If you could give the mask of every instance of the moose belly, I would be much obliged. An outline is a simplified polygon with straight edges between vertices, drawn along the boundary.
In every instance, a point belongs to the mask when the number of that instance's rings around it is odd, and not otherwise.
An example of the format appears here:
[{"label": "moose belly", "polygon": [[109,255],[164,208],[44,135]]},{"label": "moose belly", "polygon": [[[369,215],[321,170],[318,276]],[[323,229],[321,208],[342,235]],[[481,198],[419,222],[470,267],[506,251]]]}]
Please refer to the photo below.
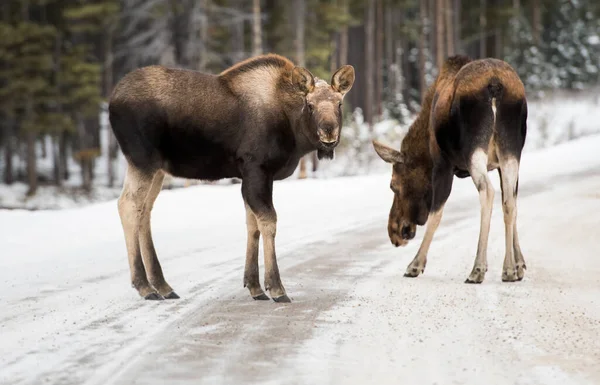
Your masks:
[{"label": "moose belly", "polygon": [[242,177],[235,163],[232,159],[203,156],[197,156],[193,158],[184,160],[165,160],[163,164],[163,169],[173,176],[190,179],[217,180],[227,178]]}]

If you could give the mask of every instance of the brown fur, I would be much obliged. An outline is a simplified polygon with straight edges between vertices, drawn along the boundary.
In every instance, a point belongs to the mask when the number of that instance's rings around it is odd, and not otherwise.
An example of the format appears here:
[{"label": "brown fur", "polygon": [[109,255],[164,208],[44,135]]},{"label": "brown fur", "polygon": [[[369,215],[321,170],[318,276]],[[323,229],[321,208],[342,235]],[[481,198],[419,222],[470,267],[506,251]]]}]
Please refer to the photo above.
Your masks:
[{"label": "brown fur", "polygon": [[[388,230],[391,241],[397,246],[404,245],[415,236],[417,225],[424,225],[432,215],[436,219],[428,229],[419,253],[407,271],[408,276],[417,276],[424,267],[426,254],[434,232],[441,218],[441,212],[451,190],[453,174],[459,177],[471,176],[480,193],[481,201],[486,213],[482,215],[482,228],[478,250],[476,282],[482,282],[481,266],[487,266],[485,255],[491,203],[493,192],[486,172],[495,169],[504,170],[508,173],[503,179],[504,203],[506,207],[507,238],[513,242],[512,228],[514,216],[511,189],[516,197],[519,159],[525,141],[527,112],[524,87],[516,72],[505,62],[495,59],[472,60],[463,56],[453,56],[446,61],[438,77],[427,93],[420,112],[403,141],[399,152],[374,141],[375,150],[384,160],[393,164],[391,187],[395,194],[389,217]],[[508,249],[504,270],[511,270],[513,256]],[[521,255],[516,269],[524,266]],[[514,241],[518,243],[515,231]],[[515,243],[515,250],[520,247]]]},{"label": "brown fur", "polygon": [[118,207],[125,235],[133,284],[141,295],[149,299],[178,298],[164,278],[151,236],[150,215],[153,203],[159,193],[165,174],[191,179],[215,180],[234,177],[242,179],[241,189],[246,209],[248,236],[244,282],[255,299],[267,299],[258,280],[258,256],[259,234],[263,236],[265,259],[265,286],[276,301],[289,301],[279,275],[275,251],[275,241],[277,216],[272,201],[273,181],[289,177],[295,170],[300,158],[315,149],[320,157],[332,158],[339,140],[342,122],[341,102],[354,83],[354,68],[348,65],[340,67],[332,76],[332,84],[315,78],[307,69],[296,66],[286,58],[273,54],[255,57],[237,64],[217,75],[188,70],[153,66],[138,69],[125,76],[114,89],[109,105],[109,117],[113,131],[128,162],[128,170]]}]

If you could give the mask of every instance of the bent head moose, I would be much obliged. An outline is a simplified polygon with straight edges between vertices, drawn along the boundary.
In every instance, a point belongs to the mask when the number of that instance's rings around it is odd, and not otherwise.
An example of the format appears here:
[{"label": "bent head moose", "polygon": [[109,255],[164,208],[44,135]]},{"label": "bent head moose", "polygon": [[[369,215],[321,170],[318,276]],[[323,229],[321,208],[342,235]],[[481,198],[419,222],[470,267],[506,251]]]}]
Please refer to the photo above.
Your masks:
[{"label": "bent head moose", "polygon": [[424,271],[429,247],[442,216],[443,208],[450,194],[454,175],[460,178],[470,177],[478,191],[481,205],[480,231],[475,263],[466,283],[481,283],[487,271],[487,247],[494,193],[487,171],[497,170],[500,176],[505,227],[505,254],[502,281],[515,281],[523,279],[526,267],[518,238],[516,224],[516,206],[521,153],[525,142],[527,127],[527,104],[524,86],[514,69],[505,61],[490,58],[475,60],[458,54],[447,59],[436,80],[427,92],[419,115],[410,128],[399,151],[374,141],[374,148],[383,160],[393,164],[391,187],[394,192],[394,199],[389,217],[388,228],[390,239],[395,246],[404,245],[414,237],[417,225],[427,225],[423,240],[416,256],[406,270],[406,276],[415,277]]}]

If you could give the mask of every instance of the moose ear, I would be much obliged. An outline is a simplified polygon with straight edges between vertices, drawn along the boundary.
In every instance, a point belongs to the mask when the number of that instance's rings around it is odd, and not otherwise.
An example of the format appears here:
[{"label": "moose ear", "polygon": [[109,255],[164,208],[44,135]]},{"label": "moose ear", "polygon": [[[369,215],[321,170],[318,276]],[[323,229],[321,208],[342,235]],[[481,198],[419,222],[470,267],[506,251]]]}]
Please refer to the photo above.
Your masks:
[{"label": "moose ear", "polygon": [[398,151],[375,140],[373,140],[373,145],[377,153],[385,162],[392,163],[403,163],[403,158],[402,154]]},{"label": "moose ear", "polygon": [[333,74],[331,84],[334,90],[344,95],[351,89],[354,83],[355,79],[355,74],[354,67],[350,65],[345,65],[341,67]]},{"label": "moose ear", "polygon": [[292,83],[301,91],[306,94],[312,92],[315,86],[315,82],[314,77],[310,71],[305,68],[301,67],[294,67],[292,74]]}]

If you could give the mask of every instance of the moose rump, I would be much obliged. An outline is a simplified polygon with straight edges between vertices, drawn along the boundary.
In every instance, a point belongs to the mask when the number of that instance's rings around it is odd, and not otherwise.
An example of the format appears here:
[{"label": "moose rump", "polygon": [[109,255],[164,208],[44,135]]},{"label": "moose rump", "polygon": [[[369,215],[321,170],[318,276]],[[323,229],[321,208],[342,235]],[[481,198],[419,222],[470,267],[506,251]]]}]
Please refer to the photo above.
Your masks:
[{"label": "moose rump", "polygon": [[374,141],[376,152],[385,160],[393,164],[392,187],[396,192],[388,226],[392,242],[397,246],[405,244],[416,235],[416,225],[428,225],[419,251],[408,267],[405,276],[416,277],[424,271],[429,247],[442,216],[443,208],[451,192],[454,175],[460,178],[471,177],[479,195],[481,208],[479,241],[473,270],[465,282],[478,283],[483,281],[487,268],[487,247],[494,194],[494,190],[487,172],[498,169],[501,182],[505,229],[506,250],[502,277],[503,281],[521,280],[524,276],[525,262],[520,248],[516,227],[516,205],[520,159],[526,136],[527,103],[523,84],[514,70],[506,62],[491,58],[472,61],[465,56],[455,56],[447,59],[438,77],[426,96],[420,113],[403,141],[401,152]]},{"label": "moose rump", "polygon": [[166,174],[191,179],[215,180],[234,177],[242,179],[241,188],[245,206],[248,235],[244,283],[254,299],[268,299],[259,283],[258,260],[258,241],[263,237],[265,258],[265,286],[275,301],[290,302],[281,281],[275,254],[276,213],[272,201],[273,180],[285,179],[292,174],[302,156],[316,150],[320,157],[331,158],[340,138],[343,96],[353,87],[355,69],[348,65],[340,67],[332,76],[331,84],[316,78],[305,68],[297,67],[286,58],[276,55],[262,55],[239,63],[217,75],[188,70],[154,66],[140,68],[129,73],[115,87],[109,105],[109,117],[113,131],[128,163],[122,194],[117,202],[124,233],[133,287],[146,299],[179,298],[164,277],[151,236],[150,214]]}]

